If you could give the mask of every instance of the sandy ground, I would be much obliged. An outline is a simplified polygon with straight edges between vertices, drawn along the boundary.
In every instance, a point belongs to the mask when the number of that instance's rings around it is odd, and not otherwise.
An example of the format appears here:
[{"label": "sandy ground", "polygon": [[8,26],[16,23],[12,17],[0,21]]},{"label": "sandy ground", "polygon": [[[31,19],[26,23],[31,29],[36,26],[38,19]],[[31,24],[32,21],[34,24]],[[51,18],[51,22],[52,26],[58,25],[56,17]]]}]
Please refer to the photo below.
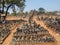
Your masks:
[{"label": "sandy ground", "polygon": [[[17,26],[13,26],[11,29],[11,33],[5,40],[2,45],[10,45],[10,41],[11,42],[13,37],[13,33],[17,31],[16,30]],[[21,23],[19,26],[21,27]]]},{"label": "sandy ground", "polygon": [[11,41],[13,37],[13,33],[17,31],[15,30],[17,29],[13,28],[10,35],[8,36],[2,45],[9,45],[9,44]]},{"label": "sandy ground", "polygon": [[58,44],[55,45],[60,45],[60,35],[56,35],[58,34],[55,32],[51,29],[50,29],[47,27],[46,26],[44,21],[38,21],[35,19],[34,19],[36,22],[46,29],[47,29],[47,32],[48,30],[50,34],[56,39],[56,43]]},{"label": "sandy ground", "polygon": [[[52,31],[54,30],[47,28],[49,27],[46,27],[45,23],[42,21],[38,21],[35,16],[33,19],[34,20],[39,24],[41,24],[41,26],[42,26],[49,31],[49,32],[53,37],[54,35],[54,39],[55,38],[57,42],[56,41],[57,44],[52,43],[40,44],[43,45],[60,45],[60,36],[58,35],[56,35],[58,34]],[[11,33],[6,39],[3,43],[2,45],[10,45],[10,43],[13,37],[13,33],[16,32],[16,27],[14,27],[10,30],[12,30]],[[41,45],[39,44],[30,44],[33,45]],[[26,44],[21,44],[24,45]],[[27,43],[26,45],[28,45]],[[25,18],[25,20],[26,20],[26,19]],[[20,26],[20,25],[19,24],[19,26]]]}]

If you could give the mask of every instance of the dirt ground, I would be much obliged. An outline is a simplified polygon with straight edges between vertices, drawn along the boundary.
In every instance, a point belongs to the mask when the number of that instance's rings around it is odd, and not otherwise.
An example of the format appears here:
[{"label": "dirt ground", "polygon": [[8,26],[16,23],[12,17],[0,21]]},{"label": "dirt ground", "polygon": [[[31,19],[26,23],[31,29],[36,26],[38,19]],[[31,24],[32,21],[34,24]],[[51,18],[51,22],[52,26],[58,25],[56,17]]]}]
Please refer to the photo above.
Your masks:
[{"label": "dirt ground", "polygon": [[[60,45],[60,35],[57,35],[57,33],[53,32],[52,29],[50,29],[47,27],[46,26],[44,22],[45,21],[39,21],[35,18],[38,18],[36,16],[32,19],[35,20],[38,24],[42,24],[40,25],[42,26],[49,31],[49,32],[56,40],[56,42],[52,43],[47,43],[35,44],[18,44],[21,45]],[[10,45],[10,43],[13,37],[13,33],[16,32],[16,26],[12,26],[14,27],[10,30],[12,30],[10,35],[6,38],[2,45]],[[11,21],[12,19],[15,20],[16,19],[17,20],[16,16],[15,18],[11,17],[13,18],[9,17],[9,19],[7,17],[8,21],[10,19]],[[20,27],[21,27],[21,23],[20,25],[17,26]],[[23,19],[26,20],[27,20],[27,18]],[[18,19],[20,19],[19,17]]]}]

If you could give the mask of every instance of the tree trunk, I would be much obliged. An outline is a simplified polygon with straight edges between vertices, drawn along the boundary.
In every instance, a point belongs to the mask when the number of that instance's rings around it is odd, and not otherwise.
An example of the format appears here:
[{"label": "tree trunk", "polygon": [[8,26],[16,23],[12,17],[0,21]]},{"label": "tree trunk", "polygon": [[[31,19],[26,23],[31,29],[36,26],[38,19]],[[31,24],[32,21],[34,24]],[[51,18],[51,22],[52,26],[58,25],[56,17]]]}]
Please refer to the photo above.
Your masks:
[{"label": "tree trunk", "polygon": [[12,2],[7,8],[5,15],[5,20],[9,9],[12,5]]},{"label": "tree trunk", "polygon": [[3,5],[2,10],[2,14],[4,14],[4,2],[5,4],[4,0],[3,1]]}]

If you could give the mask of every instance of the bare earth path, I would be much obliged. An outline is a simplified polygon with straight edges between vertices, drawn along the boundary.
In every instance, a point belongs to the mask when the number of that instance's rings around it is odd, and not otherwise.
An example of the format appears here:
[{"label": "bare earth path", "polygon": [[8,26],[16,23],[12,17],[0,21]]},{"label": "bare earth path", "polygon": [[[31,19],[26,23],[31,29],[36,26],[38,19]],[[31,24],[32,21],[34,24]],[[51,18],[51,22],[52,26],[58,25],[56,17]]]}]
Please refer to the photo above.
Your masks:
[{"label": "bare earth path", "polygon": [[[10,43],[13,37],[13,33],[17,31],[16,30],[17,26],[13,26],[12,30],[11,28],[11,33],[5,40],[2,45],[10,45]],[[21,26],[21,25],[20,24],[20,26]]]},{"label": "bare earth path", "polygon": [[[56,41],[57,44],[55,45],[60,45],[60,35],[57,35],[57,33],[53,31],[54,30],[47,28],[49,27],[46,27],[45,23],[43,21],[39,21],[35,18],[37,17],[33,18],[33,20],[34,20],[43,27],[48,30],[51,35],[55,38],[57,42]],[[12,29],[11,33],[6,39],[3,43],[2,45],[10,45],[10,43],[13,37],[13,33],[16,32],[16,26]]]},{"label": "bare earth path", "polygon": [[47,27],[46,26],[44,22],[45,21],[38,21],[35,19],[34,19],[36,22],[49,31],[50,34],[55,38],[57,42],[56,41],[57,44],[55,45],[60,45],[60,35],[56,35],[58,34],[55,32],[51,29],[50,29]]},{"label": "bare earth path", "polygon": [[16,28],[13,28],[10,35],[9,35],[3,43],[2,45],[9,45],[9,44],[13,37],[13,33],[16,32]]}]

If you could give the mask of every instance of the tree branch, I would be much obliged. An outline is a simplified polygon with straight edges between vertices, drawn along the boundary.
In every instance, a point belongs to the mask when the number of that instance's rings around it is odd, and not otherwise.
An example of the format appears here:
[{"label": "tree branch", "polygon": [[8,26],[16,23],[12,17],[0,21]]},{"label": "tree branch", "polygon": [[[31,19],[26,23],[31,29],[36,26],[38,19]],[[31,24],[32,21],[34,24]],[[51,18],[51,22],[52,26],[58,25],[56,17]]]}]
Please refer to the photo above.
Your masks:
[{"label": "tree branch", "polygon": [[5,19],[6,17],[9,9],[13,4],[12,2],[7,8],[5,15]]}]

